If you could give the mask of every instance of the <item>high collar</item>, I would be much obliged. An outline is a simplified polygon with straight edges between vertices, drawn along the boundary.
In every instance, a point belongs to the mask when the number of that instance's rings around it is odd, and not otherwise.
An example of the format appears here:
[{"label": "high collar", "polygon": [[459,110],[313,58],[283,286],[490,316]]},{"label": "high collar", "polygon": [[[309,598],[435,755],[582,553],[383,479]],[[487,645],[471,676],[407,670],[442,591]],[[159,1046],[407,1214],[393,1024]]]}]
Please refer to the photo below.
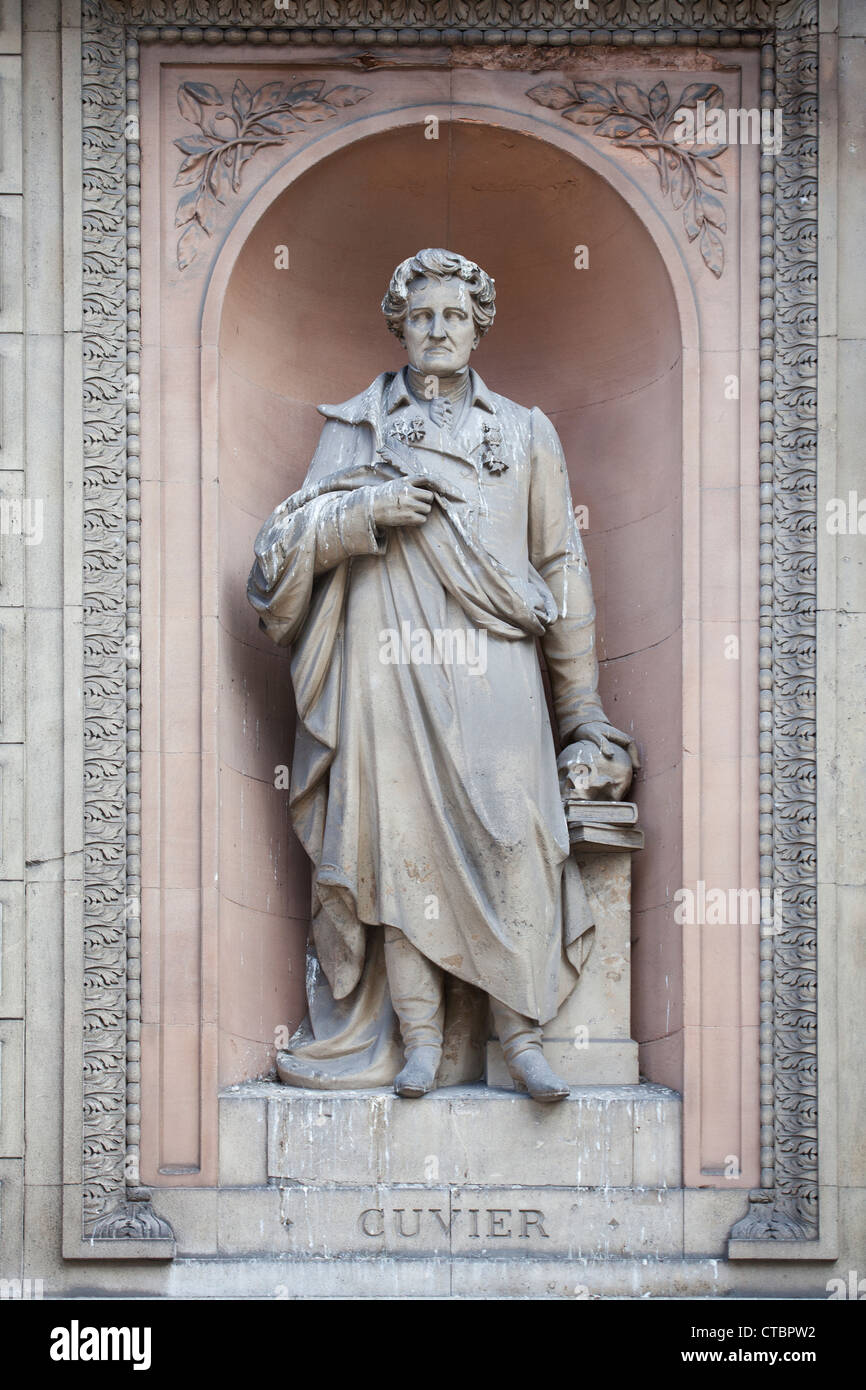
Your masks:
[{"label": "high collar", "polygon": [[[386,413],[390,414],[400,407],[413,402],[414,398],[409,389],[407,378],[408,368],[404,367],[395,374],[385,390],[384,401]],[[473,369],[469,367],[469,378],[470,404],[479,406],[490,413],[495,413],[490,394],[481,378]]]}]

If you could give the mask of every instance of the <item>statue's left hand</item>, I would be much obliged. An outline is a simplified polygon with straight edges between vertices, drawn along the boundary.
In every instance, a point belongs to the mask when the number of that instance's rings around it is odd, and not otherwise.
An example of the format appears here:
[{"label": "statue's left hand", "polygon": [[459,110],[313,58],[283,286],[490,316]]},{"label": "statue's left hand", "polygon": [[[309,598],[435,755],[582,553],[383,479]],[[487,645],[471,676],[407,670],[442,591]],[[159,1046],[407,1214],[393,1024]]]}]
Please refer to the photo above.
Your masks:
[{"label": "statue's left hand", "polygon": [[595,720],[579,725],[573,736],[574,740],[585,739],[595,744],[604,755],[610,756],[610,744],[614,743],[625,749],[629,755],[634,770],[638,770],[641,766],[636,744],[631,736],[617,729],[606,720]]}]

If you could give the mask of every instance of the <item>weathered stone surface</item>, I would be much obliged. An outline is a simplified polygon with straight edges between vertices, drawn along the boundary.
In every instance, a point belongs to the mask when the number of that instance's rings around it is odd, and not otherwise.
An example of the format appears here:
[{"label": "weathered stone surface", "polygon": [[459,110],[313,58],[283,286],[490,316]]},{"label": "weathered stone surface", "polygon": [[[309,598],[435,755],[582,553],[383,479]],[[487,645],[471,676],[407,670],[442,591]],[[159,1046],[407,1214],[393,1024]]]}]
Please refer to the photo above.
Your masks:
[{"label": "weathered stone surface", "polygon": [[259,1095],[234,1095],[230,1091],[222,1096],[219,1115],[219,1181],[221,1186],[253,1186],[267,1181],[267,1100]]},{"label": "weathered stone surface", "polygon": [[20,196],[9,194],[0,195],[0,232],[3,238],[4,253],[0,267],[0,333],[21,333],[23,326],[23,298],[21,274],[22,230],[22,200]]},{"label": "weathered stone surface", "polygon": [[169,1222],[176,1234],[179,1252],[184,1256],[212,1256],[218,1253],[218,1190],[214,1188],[178,1188],[168,1187],[160,1190],[157,1203],[159,1213]]},{"label": "weathered stone surface", "polygon": [[678,1187],[683,1183],[682,1168],[681,1112],[682,1102],[678,1095],[661,1087],[643,1085],[636,1089],[633,1114],[633,1183],[640,1187]]},{"label": "weathered stone surface", "polygon": [[261,1251],[290,1249],[298,1257],[369,1254],[408,1258],[499,1256],[565,1258],[679,1253],[682,1245],[682,1192],[656,1189],[605,1189],[545,1187],[445,1187],[441,1186],[315,1187],[293,1185],[280,1188],[278,1206],[272,1189],[232,1193],[225,1204],[232,1214],[220,1236],[238,1250],[254,1236]]},{"label": "weathered stone surface", "polygon": [[24,1151],[24,1020],[0,1020],[0,1158],[10,1158],[23,1157]]},{"label": "weathered stone surface", "polygon": [[0,1159],[0,1278],[16,1278],[21,1277],[23,1246],[23,1181],[24,1167],[23,1160]]},{"label": "weathered stone surface", "polygon": [[0,16],[0,52],[7,53],[20,54],[21,48],[21,0],[11,0],[4,7]]},{"label": "weathered stone surface", "polygon": [[[416,1102],[402,1100],[387,1091],[328,1095],[274,1087],[269,1106],[268,1137],[268,1173],[271,1178],[288,1179],[307,1185],[375,1183],[425,1183],[597,1187],[628,1187],[635,1179],[635,1154],[645,1184],[651,1177],[659,1186],[677,1184],[680,1098],[663,1087],[584,1087],[556,1106],[542,1106],[522,1095],[469,1086],[437,1091]],[[672,1137],[661,1141],[661,1130],[672,1130]]]},{"label": "weathered stone surface", "polygon": [[24,391],[23,333],[0,333],[0,470],[23,470],[24,409]]},{"label": "weathered stone surface", "polygon": [[13,882],[0,882],[0,1018],[23,1018],[24,1010],[24,914],[23,885]]},{"label": "weathered stone surface", "polygon": [[22,172],[20,138],[21,86],[21,64],[19,56],[0,56],[0,89],[3,93],[4,113],[7,117],[0,135],[0,194],[20,193]]},{"label": "weathered stone surface", "polygon": [[280,1191],[275,1187],[258,1187],[247,1189],[221,1189],[218,1194],[217,1211],[217,1247],[220,1255],[227,1256],[269,1253],[289,1253],[291,1249],[291,1231],[281,1220]]},{"label": "weathered stone surface", "polygon": [[683,1247],[685,1255],[724,1257],[727,1253],[729,1234],[733,1226],[746,1212],[748,1205],[748,1192],[742,1188],[729,1190],[685,1188],[683,1192]]}]

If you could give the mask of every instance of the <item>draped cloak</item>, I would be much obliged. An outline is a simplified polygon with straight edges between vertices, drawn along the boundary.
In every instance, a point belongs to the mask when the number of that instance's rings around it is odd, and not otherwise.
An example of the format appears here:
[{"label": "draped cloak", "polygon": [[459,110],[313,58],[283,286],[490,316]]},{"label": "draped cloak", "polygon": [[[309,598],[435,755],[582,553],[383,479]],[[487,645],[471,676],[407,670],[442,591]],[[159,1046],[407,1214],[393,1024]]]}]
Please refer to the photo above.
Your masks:
[{"label": "draped cloak", "polygon": [[[382,928],[394,926],[446,972],[450,988],[442,1080],[468,1080],[477,1074],[479,1026],[470,1006],[480,990],[544,1025],[572,990],[592,942],[594,917],[570,849],[556,770],[556,754],[536,642],[545,654],[558,734],[567,743],[581,723],[604,717],[598,694],[592,590],[558,434],[544,414],[489,391],[475,372],[470,372],[470,397],[453,428],[438,427],[409,392],[405,370],[380,375],[365,392],[342,405],[318,407],[327,420],[303,487],[274,510],[257,537],[247,595],[273,641],[289,646],[298,717],[290,796],[292,822],[313,864],[312,926],[307,968],[308,1018],[278,1061],[281,1078],[307,1087],[352,1089],[389,1083],[402,1061],[385,975]],[[423,526],[375,529],[371,507],[377,488],[397,477],[425,478],[435,499]]]}]

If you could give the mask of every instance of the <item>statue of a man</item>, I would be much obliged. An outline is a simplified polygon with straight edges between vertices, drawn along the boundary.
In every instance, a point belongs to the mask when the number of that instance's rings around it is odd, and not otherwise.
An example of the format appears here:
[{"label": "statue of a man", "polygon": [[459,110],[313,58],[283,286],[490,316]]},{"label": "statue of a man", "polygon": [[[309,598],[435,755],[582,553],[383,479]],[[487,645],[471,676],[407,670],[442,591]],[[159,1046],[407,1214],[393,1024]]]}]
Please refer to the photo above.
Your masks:
[{"label": "statue of a man", "polygon": [[449,251],[427,248],[396,268],[381,309],[407,352],[408,367],[380,375],[363,393],[341,405],[319,407],[327,421],[303,488],[279,506],[260,531],[248,593],[265,629],[277,643],[289,645],[298,719],[290,798],[293,825],[313,864],[312,931],[307,977],[309,1018],[277,1062],[282,1080],[309,1087],[349,1089],[393,1083],[398,1095],[418,1098],[444,1079],[473,1079],[467,1058],[467,995],[488,1006],[512,1076],[537,1101],[557,1101],[569,1092],[544,1059],[540,1033],[574,987],[592,938],[593,918],[570,848],[536,638],[545,656],[560,744],[586,740],[604,752],[619,744],[638,765],[632,738],[609,725],[598,697],[593,597],[560,442],[546,415],[495,394],[469,366],[470,354],[494,320],[494,282],[475,263]]}]

